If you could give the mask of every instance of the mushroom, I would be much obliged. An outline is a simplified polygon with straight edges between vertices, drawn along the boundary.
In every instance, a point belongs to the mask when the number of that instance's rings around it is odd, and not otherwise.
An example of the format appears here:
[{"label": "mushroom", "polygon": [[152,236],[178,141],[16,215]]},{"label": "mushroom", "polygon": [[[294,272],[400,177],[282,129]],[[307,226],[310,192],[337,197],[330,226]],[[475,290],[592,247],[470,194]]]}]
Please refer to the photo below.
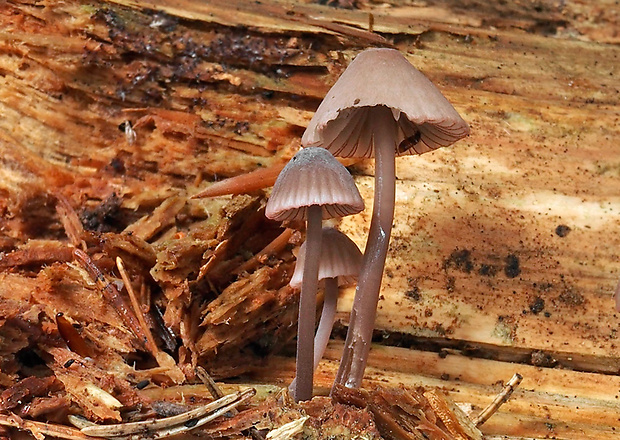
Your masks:
[{"label": "mushroom", "polygon": [[335,382],[353,388],[360,387],[370,347],[383,271],[392,227],[395,197],[395,155],[421,154],[453,143],[469,134],[469,127],[438,89],[395,49],[368,49],[359,54],[329,91],[317,110],[302,137],[302,146],[307,147],[319,146],[330,150],[335,156],[350,157],[375,157],[375,195],[371,225],[360,276],[353,305],[343,358]]},{"label": "mushroom", "polygon": [[275,183],[265,211],[267,217],[276,221],[306,220],[306,252],[308,264],[305,264],[300,298],[297,343],[296,374],[298,378],[294,392],[295,401],[306,400],[312,398],[313,366],[313,342],[315,322],[319,259],[321,251],[321,237],[322,219],[326,219],[354,214],[363,211],[364,203],[350,174],[327,150],[320,148],[306,148],[297,153],[283,169]]},{"label": "mushroom", "polygon": [[[323,308],[314,340],[314,358],[313,369],[316,370],[328,344],[337,311],[338,291],[339,286],[353,285],[358,276],[362,260],[362,254],[357,246],[347,235],[332,227],[324,227],[322,231],[322,243],[319,266],[318,280],[324,284],[324,295]],[[291,287],[300,288],[302,284],[302,279],[305,263],[306,244],[304,243],[300,248],[295,269],[290,282]],[[295,388],[296,380],[290,386],[291,390]]]}]

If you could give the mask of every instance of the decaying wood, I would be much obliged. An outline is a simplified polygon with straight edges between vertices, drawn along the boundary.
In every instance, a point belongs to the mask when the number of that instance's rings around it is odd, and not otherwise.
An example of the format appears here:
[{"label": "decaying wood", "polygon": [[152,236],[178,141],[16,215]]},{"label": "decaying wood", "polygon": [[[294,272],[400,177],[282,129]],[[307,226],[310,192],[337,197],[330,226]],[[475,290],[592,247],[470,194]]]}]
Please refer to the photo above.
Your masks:
[{"label": "decaying wood", "polygon": [[[96,422],[123,422],[166,417],[166,412],[190,410],[186,396],[197,406],[212,400],[194,375],[198,364],[220,379],[250,373],[249,380],[287,385],[294,375],[291,357],[275,356],[294,336],[297,293],[286,285],[294,264],[293,249],[301,243],[298,225],[278,225],[264,219],[264,183],[251,183],[252,195],[192,199],[215,181],[253,171],[263,177],[293,154],[306,124],[327,90],[358,51],[369,46],[395,46],[439,86],[472,127],[472,136],[449,149],[398,161],[396,218],[365,387],[389,384],[384,393],[402,390],[401,399],[424,386],[432,403],[435,389],[443,390],[432,411],[442,433],[458,439],[450,398],[474,419],[517,369],[524,383],[481,429],[488,436],[609,440],[618,436],[620,381],[619,319],[612,295],[620,274],[619,170],[618,7],[613,1],[463,2],[226,1],[154,0],[146,6],[133,0],[41,2],[13,0],[0,3],[0,388],[3,392],[0,425],[25,428],[35,435],[85,436],[65,426],[68,414],[81,414]],[[374,423],[379,413],[406,438],[417,438],[390,406],[374,413],[321,398],[300,408],[284,400],[257,398],[233,418],[200,427],[204,434],[238,436],[252,426],[267,433],[285,425],[308,436],[389,436]],[[353,290],[344,290],[334,340],[317,376],[316,392],[326,393],[336,370]],[[372,162],[359,162],[350,167],[369,206],[372,192]],[[363,247],[368,211],[338,225]],[[99,289],[88,272],[94,266],[106,280]],[[101,289],[111,291],[118,302],[106,300]],[[0,439],[20,432],[1,428]]]}]

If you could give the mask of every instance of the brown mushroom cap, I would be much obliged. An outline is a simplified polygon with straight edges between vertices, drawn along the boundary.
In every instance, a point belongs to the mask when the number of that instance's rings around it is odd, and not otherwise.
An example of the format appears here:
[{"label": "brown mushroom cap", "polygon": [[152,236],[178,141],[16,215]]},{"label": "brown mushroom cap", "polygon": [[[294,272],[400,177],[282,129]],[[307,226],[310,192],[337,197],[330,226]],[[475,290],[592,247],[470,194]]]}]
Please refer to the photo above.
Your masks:
[{"label": "brown mushroom cap", "polygon": [[338,162],[329,151],[322,148],[305,148],[296,154],[281,172],[274,186],[264,214],[269,218],[277,221],[294,220],[307,220],[307,208],[314,205],[322,206],[322,218],[327,219],[360,213],[364,208],[364,203],[354,182],[352,177],[343,165]]},{"label": "brown mushroom cap", "polygon": [[396,49],[367,49],[357,56],[326,95],[311,121],[302,138],[302,146],[319,146],[330,150],[336,157],[374,157],[374,148],[369,121],[376,119],[376,107],[386,107],[390,109],[395,120],[394,139],[397,154],[421,154],[440,147],[449,145],[469,134],[469,127],[438,89],[420,72],[411,65]]},{"label": "brown mushroom cap", "polygon": [[[354,242],[345,234],[336,229],[329,227],[322,228],[322,243],[319,267],[319,273],[318,277],[319,281],[329,278],[338,278],[338,286],[353,284],[358,276],[362,260],[362,253]],[[290,285],[295,288],[300,288],[302,283],[304,262],[305,262],[305,242],[300,248],[294,272],[290,281]]]}]

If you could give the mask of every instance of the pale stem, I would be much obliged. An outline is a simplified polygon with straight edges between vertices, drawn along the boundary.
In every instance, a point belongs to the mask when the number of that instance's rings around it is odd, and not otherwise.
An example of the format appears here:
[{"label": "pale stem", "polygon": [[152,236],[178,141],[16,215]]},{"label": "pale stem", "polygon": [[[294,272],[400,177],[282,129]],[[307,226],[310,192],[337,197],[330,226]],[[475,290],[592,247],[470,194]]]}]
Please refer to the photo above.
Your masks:
[{"label": "pale stem", "polygon": [[308,216],[306,233],[305,260],[299,307],[296,364],[296,381],[293,393],[296,402],[311,399],[313,390],[314,338],[316,307],[316,300],[318,285],[318,272],[321,248],[322,226],[322,208],[316,204],[308,208]]},{"label": "pale stem", "polygon": [[375,155],[375,180],[374,203],[370,229],[351,313],[343,356],[336,378],[335,383],[352,388],[359,388],[363,377],[371,344],[382,278],[391,232],[394,213],[395,195],[395,149],[393,137],[394,129],[394,122],[390,112],[389,116],[379,114],[373,128]]},{"label": "pale stem", "polygon": [[337,278],[325,278],[324,301],[321,315],[315,337],[314,358],[314,369],[316,370],[323,356],[329,341],[336,315],[338,298],[338,283]]}]

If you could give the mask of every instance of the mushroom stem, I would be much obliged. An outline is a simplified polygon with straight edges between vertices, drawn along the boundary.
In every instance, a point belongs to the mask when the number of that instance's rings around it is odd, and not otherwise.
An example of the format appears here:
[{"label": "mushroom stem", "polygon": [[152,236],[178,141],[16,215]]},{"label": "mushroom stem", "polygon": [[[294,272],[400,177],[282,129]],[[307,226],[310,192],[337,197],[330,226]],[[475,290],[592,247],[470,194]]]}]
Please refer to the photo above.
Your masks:
[{"label": "mushroom stem", "polygon": [[316,298],[318,286],[318,276],[321,248],[322,226],[322,208],[318,205],[313,205],[307,208],[308,213],[306,234],[305,261],[300,299],[298,323],[296,365],[296,376],[297,380],[293,391],[293,395],[296,402],[311,399],[313,390],[314,338],[316,307]]},{"label": "mushroom stem", "polygon": [[[313,371],[316,371],[319,364],[322,359],[330,338],[334,323],[337,309],[338,295],[338,278],[327,278],[325,280],[323,308],[314,340],[314,352]],[[297,379],[296,377],[291,384],[289,390],[295,390]]]},{"label": "mushroom stem", "polygon": [[375,161],[375,179],[374,202],[370,229],[351,313],[342,361],[334,382],[352,388],[359,388],[363,377],[372,340],[378,300],[394,215],[395,193],[395,149],[393,137],[395,122],[389,109],[377,108],[375,117],[369,119],[374,122],[372,129],[374,139]]},{"label": "mushroom stem", "polygon": [[318,366],[321,359],[322,359],[330,338],[336,314],[339,290],[338,292],[338,278],[325,278],[324,299],[322,311],[315,337],[314,344],[314,371]]}]

